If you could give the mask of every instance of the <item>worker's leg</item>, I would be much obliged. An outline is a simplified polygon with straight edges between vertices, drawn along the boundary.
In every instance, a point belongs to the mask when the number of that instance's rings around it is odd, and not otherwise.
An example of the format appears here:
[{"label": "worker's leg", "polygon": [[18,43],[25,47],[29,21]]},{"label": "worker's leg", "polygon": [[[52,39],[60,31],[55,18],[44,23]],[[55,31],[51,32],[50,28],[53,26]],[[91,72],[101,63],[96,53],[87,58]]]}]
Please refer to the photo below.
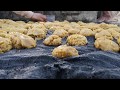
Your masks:
[{"label": "worker's leg", "polygon": [[120,25],[120,11],[103,11],[101,15],[98,19],[99,22],[105,22],[109,23],[116,24]]},{"label": "worker's leg", "polygon": [[112,14],[111,11],[102,11],[100,17],[98,19],[99,22],[102,22],[107,21],[112,18]]},{"label": "worker's leg", "polygon": [[114,16],[107,21],[109,22],[119,22],[120,24],[120,11],[111,11],[112,15]]}]

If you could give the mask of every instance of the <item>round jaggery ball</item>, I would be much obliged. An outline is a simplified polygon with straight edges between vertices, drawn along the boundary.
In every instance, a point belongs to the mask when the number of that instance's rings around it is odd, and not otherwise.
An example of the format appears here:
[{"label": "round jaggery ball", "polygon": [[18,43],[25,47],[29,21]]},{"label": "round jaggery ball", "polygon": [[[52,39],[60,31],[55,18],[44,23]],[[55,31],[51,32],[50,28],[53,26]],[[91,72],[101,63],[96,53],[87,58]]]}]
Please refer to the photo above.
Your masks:
[{"label": "round jaggery ball", "polygon": [[8,38],[6,38],[0,37],[0,53],[3,53],[8,51],[12,49],[12,43],[10,39]]},{"label": "round jaggery ball", "polygon": [[93,31],[95,34],[100,32],[104,30],[103,28],[97,28],[99,29],[94,29]]},{"label": "round jaggery ball", "polygon": [[81,28],[80,34],[84,36],[94,36],[95,34],[92,30],[87,28],[83,28],[82,30]]},{"label": "round jaggery ball", "polygon": [[120,33],[115,30],[112,28],[108,29],[105,29],[110,33],[111,33],[112,36],[116,39],[118,39],[120,37]]},{"label": "round jaggery ball", "polygon": [[67,37],[68,36],[68,32],[63,29],[58,29],[60,30],[55,30],[53,34],[53,35],[57,35],[62,38]]},{"label": "round jaggery ball", "polygon": [[52,26],[49,30],[50,30],[54,32],[56,30],[64,29],[62,28],[64,27],[56,26]]},{"label": "round jaggery ball", "polygon": [[47,22],[44,24],[47,29],[50,29],[53,25],[53,23],[51,22]]},{"label": "round jaggery ball", "polygon": [[119,28],[119,26],[115,24],[108,24],[108,27],[111,28]]},{"label": "round jaggery ball", "polygon": [[110,28],[113,29],[117,32],[120,33],[120,27],[116,28]]},{"label": "round jaggery ball", "polygon": [[71,22],[70,25],[74,28],[78,28],[79,30],[80,26],[79,24],[75,22]]},{"label": "round jaggery ball", "polygon": [[11,40],[14,48],[18,49],[25,48],[32,48],[36,47],[36,41],[31,37],[17,32],[10,32],[9,35],[11,36]]},{"label": "round jaggery ball", "polygon": [[45,33],[44,29],[34,28],[30,29],[29,29],[27,33],[28,36],[30,36],[36,40],[40,40],[46,38],[46,31]]},{"label": "round jaggery ball", "polygon": [[76,22],[81,26],[85,26],[87,24],[81,21]]},{"label": "round jaggery ball", "polygon": [[67,31],[73,27],[69,24],[65,24],[63,27],[63,29]]},{"label": "round jaggery ball", "polygon": [[61,45],[62,42],[62,38],[57,35],[52,35],[48,37],[43,41],[43,45],[44,44],[48,46],[56,46]]},{"label": "round jaggery ball", "polygon": [[65,24],[69,24],[70,22],[66,20],[65,20],[61,23]]},{"label": "round jaggery ball", "polygon": [[80,29],[70,28],[68,31],[69,35],[76,34],[80,34]]},{"label": "round jaggery ball", "polygon": [[78,56],[79,55],[77,50],[73,47],[65,45],[60,45],[62,46],[59,46],[52,51],[52,56],[59,58],[65,58],[69,57]]},{"label": "round jaggery ball", "polygon": [[82,35],[76,34],[72,34],[74,35],[70,35],[67,39],[67,43],[68,45],[77,46],[86,45],[87,43],[88,42],[86,37]]},{"label": "round jaggery ball", "polygon": [[89,29],[94,30],[100,28],[98,24],[93,23],[89,23],[85,26]]},{"label": "round jaggery ball", "polygon": [[102,24],[99,24],[99,28],[100,27],[104,29],[108,29],[109,28],[109,24],[104,23],[100,23]]},{"label": "round jaggery ball", "polygon": [[6,33],[7,35],[7,31],[3,30],[0,30],[0,33]]},{"label": "round jaggery ball", "polygon": [[109,31],[105,30],[104,30],[100,32],[95,34],[95,38],[98,39],[96,38],[104,37],[108,39],[113,40],[113,38],[110,32],[109,34]]},{"label": "round jaggery ball", "polygon": [[0,37],[7,38],[11,40],[11,35],[7,33],[0,33]]},{"label": "round jaggery ball", "polygon": [[98,38],[97,41],[96,39],[94,44],[97,49],[100,49],[104,51],[111,51],[118,52],[119,50],[120,49],[118,44],[111,40],[104,38]]},{"label": "round jaggery ball", "polygon": [[28,30],[20,26],[8,25],[4,25],[2,26],[2,30],[3,30],[7,32],[17,32],[21,33],[26,34]]},{"label": "round jaggery ball", "polygon": [[16,21],[16,23],[24,25],[27,24],[23,21]]},{"label": "round jaggery ball", "polygon": [[120,47],[120,36],[117,40],[117,42],[119,45]]}]

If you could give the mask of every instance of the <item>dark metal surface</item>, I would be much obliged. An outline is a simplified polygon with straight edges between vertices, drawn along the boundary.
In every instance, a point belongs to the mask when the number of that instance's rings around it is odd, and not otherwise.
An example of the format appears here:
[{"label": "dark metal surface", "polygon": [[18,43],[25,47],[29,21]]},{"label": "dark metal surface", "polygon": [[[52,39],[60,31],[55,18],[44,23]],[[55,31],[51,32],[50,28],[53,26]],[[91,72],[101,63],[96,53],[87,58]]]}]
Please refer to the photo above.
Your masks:
[{"label": "dark metal surface", "polygon": [[[26,49],[18,50],[14,49],[10,51],[3,54],[0,54],[0,79],[120,79],[120,53],[110,52],[106,52],[99,50],[94,47],[94,43],[95,39],[94,37],[87,37],[88,41],[88,44],[84,46],[74,46],[78,51],[80,56],[67,58],[64,59],[60,59],[56,58],[51,55],[52,50],[56,47],[52,46],[46,46],[42,43],[43,41],[44,40],[39,40],[37,43],[37,47],[32,49]],[[66,39],[65,37],[62,41],[62,45],[66,43]],[[52,34],[53,33],[49,31],[47,35],[48,36]]]},{"label": "dark metal surface", "polygon": [[[120,80],[120,55],[119,53],[111,52],[107,52],[101,51],[95,48],[94,45],[93,46],[95,40],[94,37],[87,37],[88,41],[88,44],[85,46],[74,46],[78,51],[79,52],[79,56],[77,57],[72,57],[63,59],[59,59],[52,56],[51,54],[52,50],[56,47],[52,46],[45,46],[42,42],[44,41],[42,40],[38,41],[37,43],[37,47],[32,49],[27,49],[17,50],[15,49],[0,55],[0,78],[3,79],[72,79],[76,78],[89,79],[93,79],[97,78],[102,79],[114,79],[119,78]],[[65,44],[66,42],[66,38],[64,38],[62,42],[62,44]],[[50,32],[49,31],[47,36],[48,36],[52,33]]]}]

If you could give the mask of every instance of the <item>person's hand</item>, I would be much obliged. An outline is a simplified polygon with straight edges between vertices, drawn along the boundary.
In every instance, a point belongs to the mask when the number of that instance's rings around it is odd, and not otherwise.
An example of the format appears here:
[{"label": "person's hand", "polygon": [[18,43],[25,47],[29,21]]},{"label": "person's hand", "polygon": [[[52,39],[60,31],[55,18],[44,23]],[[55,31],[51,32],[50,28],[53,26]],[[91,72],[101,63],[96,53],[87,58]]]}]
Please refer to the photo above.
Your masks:
[{"label": "person's hand", "polygon": [[42,22],[46,21],[46,16],[42,14],[38,13],[34,13],[31,19],[37,21],[42,21]]}]

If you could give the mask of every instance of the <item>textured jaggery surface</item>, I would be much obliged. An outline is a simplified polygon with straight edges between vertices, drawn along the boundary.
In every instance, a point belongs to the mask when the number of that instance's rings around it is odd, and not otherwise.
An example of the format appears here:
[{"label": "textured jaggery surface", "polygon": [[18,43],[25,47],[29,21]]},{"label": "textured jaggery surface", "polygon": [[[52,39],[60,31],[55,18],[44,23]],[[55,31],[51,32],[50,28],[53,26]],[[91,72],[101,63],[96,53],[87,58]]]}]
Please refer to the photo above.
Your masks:
[{"label": "textured jaggery surface", "polygon": [[[43,40],[41,40],[37,42],[38,46],[36,48],[32,49],[16,50],[12,50],[9,52],[0,55],[0,78],[3,79],[58,79],[56,78],[63,79],[70,79],[87,78],[92,79],[90,78],[99,79],[119,79],[120,77],[120,55],[119,53],[111,52],[107,52],[101,51],[97,49],[93,46],[95,39],[94,37],[87,37],[88,43],[88,45],[79,47],[75,46],[75,48],[79,51],[79,55],[78,57],[74,57],[63,59],[63,60],[52,57],[51,52],[55,47],[50,47],[46,46],[43,44]],[[66,39],[65,40],[64,38],[63,43],[65,43]]]},{"label": "textured jaggery surface", "polygon": [[[17,50],[12,50],[9,52],[0,55],[0,78],[3,79],[46,79],[75,79],[82,78],[82,79],[86,78],[91,79],[91,78],[96,79],[119,79],[120,77],[120,57],[119,53],[111,52],[107,52],[101,51],[95,48],[94,48],[93,44],[95,40],[95,38],[93,37],[87,37],[88,41],[88,45],[86,46],[82,46],[80,47],[76,46],[74,47],[78,50],[79,56],[77,57],[72,57],[63,59],[63,60],[52,57],[51,52],[55,47],[51,47],[45,46],[41,40],[37,42],[38,46],[37,47],[33,49]],[[64,42],[66,41],[65,39]]]}]

